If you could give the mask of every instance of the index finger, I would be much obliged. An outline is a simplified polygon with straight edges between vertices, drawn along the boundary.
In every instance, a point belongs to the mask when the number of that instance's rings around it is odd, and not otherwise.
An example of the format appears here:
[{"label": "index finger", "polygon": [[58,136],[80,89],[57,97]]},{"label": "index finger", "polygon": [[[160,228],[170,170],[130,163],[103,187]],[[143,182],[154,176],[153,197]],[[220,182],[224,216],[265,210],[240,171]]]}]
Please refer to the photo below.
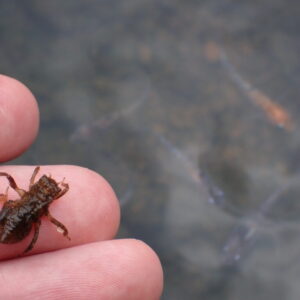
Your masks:
[{"label": "index finger", "polygon": [[39,123],[39,112],[36,100],[28,88],[18,81],[12,78],[0,74],[0,146],[0,161],[2,162],[13,158],[19,155],[29,147],[37,135]]},{"label": "index finger", "polygon": [[[112,189],[105,179],[93,171],[81,167],[65,165],[61,166],[42,166],[36,180],[44,174],[49,175],[58,182],[62,181],[64,177],[69,186],[69,191],[60,198],[52,202],[49,209],[52,216],[60,222],[68,229],[71,240],[66,239],[57,229],[56,226],[52,223],[44,215],[41,219],[41,225],[38,239],[33,249],[29,254],[45,252],[97,241],[105,240],[113,238],[117,231],[119,225],[120,215],[119,203]],[[19,188],[27,190],[34,166],[1,166],[0,172],[5,172],[13,177]],[[30,243],[33,237],[33,229],[31,233],[20,242],[11,244],[0,244],[0,260],[20,256]],[[0,191],[4,191],[8,185],[8,181],[4,177],[0,177]],[[10,188],[8,196],[9,199],[16,199],[20,198],[17,193]]]}]

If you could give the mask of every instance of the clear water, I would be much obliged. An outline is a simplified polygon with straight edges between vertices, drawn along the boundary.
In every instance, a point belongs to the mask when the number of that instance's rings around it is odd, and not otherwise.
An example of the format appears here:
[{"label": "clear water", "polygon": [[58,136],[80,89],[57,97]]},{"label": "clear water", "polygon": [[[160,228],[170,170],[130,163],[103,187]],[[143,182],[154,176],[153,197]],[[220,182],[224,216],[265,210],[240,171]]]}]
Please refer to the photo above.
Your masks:
[{"label": "clear water", "polygon": [[23,81],[37,97],[41,111],[41,129],[37,141],[27,153],[13,162],[19,164],[76,164],[91,168],[104,175],[111,183],[119,196],[123,217],[119,237],[137,237],[149,243],[160,256],[165,271],[165,288],[163,299],[299,299],[300,257],[299,221],[300,217],[299,186],[300,151],[299,123],[297,117],[300,106],[299,20],[298,14],[300,6],[297,1],[229,1],[170,1],[152,0],[102,1],[32,1],[1,1],[0,6],[0,71]]}]

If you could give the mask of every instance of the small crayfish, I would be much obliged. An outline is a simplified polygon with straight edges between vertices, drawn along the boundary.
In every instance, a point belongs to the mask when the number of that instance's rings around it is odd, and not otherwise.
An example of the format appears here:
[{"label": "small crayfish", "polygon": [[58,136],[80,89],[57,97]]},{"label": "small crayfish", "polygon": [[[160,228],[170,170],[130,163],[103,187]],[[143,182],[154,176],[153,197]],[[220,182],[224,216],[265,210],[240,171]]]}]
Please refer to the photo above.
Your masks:
[{"label": "small crayfish", "polygon": [[[10,187],[16,191],[20,197],[20,199],[14,200],[8,200],[7,189],[5,194],[0,194],[0,201],[4,203],[4,204],[0,213],[0,243],[10,244],[19,242],[29,235],[34,226],[34,234],[30,243],[23,253],[29,252],[34,246],[38,238],[40,225],[41,225],[41,217],[46,216],[56,226],[58,230],[62,232],[64,236],[70,240],[67,228],[50,214],[49,209],[50,204],[55,200],[63,196],[69,189],[69,185],[63,182],[58,183],[49,176],[44,175],[35,183],[36,176],[40,169],[39,166],[35,168],[30,180],[29,189],[28,191],[19,188],[12,176],[4,172],[0,172],[0,176],[4,176],[8,179]],[[59,188],[59,183],[63,187]]]}]

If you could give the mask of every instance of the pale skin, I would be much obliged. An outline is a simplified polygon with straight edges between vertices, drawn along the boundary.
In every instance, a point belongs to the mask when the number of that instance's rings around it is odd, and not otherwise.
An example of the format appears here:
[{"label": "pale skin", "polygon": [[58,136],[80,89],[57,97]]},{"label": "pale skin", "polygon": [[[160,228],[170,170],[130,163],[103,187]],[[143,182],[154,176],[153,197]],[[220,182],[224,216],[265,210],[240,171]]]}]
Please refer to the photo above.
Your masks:
[{"label": "pale skin", "polygon": [[[120,211],[118,201],[112,189],[105,179],[95,172],[81,167],[66,165],[42,166],[34,180],[45,174],[49,174],[58,182],[65,180],[69,185],[69,191],[52,203],[49,209],[51,216],[60,221],[68,228],[70,240],[66,238],[46,216],[42,218],[38,239],[33,249],[24,258],[18,255],[28,246],[33,236],[33,232],[21,242],[14,244],[0,244],[0,268],[1,298],[6,299],[130,299],[159,299],[162,291],[163,277],[160,261],[152,249],[143,242],[132,239],[113,239],[118,230],[120,218]],[[0,75],[0,161],[5,162],[19,155],[29,147],[37,135],[39,123],[39,112],[35,98],[27,88],[19,82],[6,76]],[[0,171],[12,175],[20,189],[19,194],[11,188],[8,191],[8,199],[17,199],[32,183],[32,173],[35,166],[0,166]],[[6,177],[0,177],[0,193],[5,195],[8,184]]]}]

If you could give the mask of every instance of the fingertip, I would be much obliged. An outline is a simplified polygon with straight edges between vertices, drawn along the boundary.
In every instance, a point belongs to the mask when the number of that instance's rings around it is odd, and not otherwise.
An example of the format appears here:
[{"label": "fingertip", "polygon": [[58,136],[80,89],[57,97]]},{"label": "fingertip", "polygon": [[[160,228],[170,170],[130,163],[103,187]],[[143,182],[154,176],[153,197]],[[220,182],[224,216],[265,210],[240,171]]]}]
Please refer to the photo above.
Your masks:
[{"label": "fingertip", "polygon": [[[82,187],[77,187],[77,191],[83,195],[89,193],[89,198],[94,199],[92,203],[93,210],[94,211],[90,211],[90,217],[92,217],[92,212],[95,214],[99,208],[100,212],[99,214],[101,217],[101,226],[104,230],[106,234],[102,233],[101,227],[97,230],[92,230],[99,236],[94,238],[94,240],[102,240],[105,235],[105,239],[109,239],[114,238],[119,228],[120,222],[120,207],[119,202],[115,193],[111,185],[103,176],[96,172],[90,169],[79,166],[67,166],[74,169],[72,173],[78,176],[75,181],[83,183]],[[86,204],[83,198],[81,202],[82,206],[82,212],[86,211]],[[99,224],[99,221],[95,220],[95,224]]]},{"label": "fingertip", "polygon": [[0,74],[0,128],[2,129],[0,132],[0,142],[1,146],[0,151],[0,161],[6,161],[16,157],[26,150],[32,143],[37,135],[39,124],[39,112],[37,103],[34,96],[26,86],[16,79]]},{"label": "fingertip", "polygon": [[150,299],[148,300],[160,299],[163,289],[163,271],[161,263],[159,258],[155,251],[148,245],[144,242],[140,240],[132,239],[128,239],[119,241],[126,241],[128,249],[127,253],[129,263],[132,259],[132,266],[139,266],[132,272],[140,272],[135,276],[144,282],[138,286],[142,286],[141,295],[143,295],[143,299]]},{"label": "fingertip", "polygon": [[[151,248],[141,241],[126,239],[122,239],[88,244],[80,246],[9,261],[0,263],[2,273],[5,278],[5,284],[1,292],[3,299],[7,299],[8,295],[14,295],[14,299],[54,299],[59,294],[60,298],[73,299],[104,299],[157,300],[161,297],[163,285],[163,277],[161,265],[157,256]],[[22,282],[23,289],[18,289],[19,282]]]},{"label": "fingertip", "polygon": [[[111,282],[115,290],[119,291],[120,299],[133,299],[155,300],[160,299],[163,288],[163,270],[159,258],[152,248],[142,241],[134,239],[118,239],[120,240],[106,241],[99,243],[99,247],[101,248],[102,261],[101,268],[108,271],[106,274],[107,280]],[[108,295],[109,291],[103,290],[103,295]],[[113,257],[113,261],[110,259]]]}]

